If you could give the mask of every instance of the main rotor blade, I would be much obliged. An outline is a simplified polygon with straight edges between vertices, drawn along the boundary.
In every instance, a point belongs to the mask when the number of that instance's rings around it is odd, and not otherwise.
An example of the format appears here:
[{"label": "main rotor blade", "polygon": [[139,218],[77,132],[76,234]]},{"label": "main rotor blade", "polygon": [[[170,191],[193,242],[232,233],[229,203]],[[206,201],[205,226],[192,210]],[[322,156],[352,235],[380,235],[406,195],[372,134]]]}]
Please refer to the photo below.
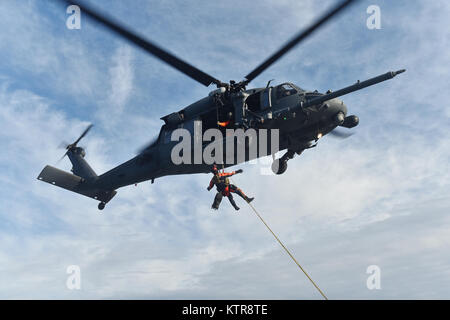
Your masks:
[{"label": "main rotor blade", "polygon": [[323,25],[332,18],[334,17],[345,8],[359,0],[347,0],[342,2],[328,12],[316,21],[310,26],[305,30],[301,32],[297,35],[271,56],[252,71],[246,76],[247,82],[251,81],[290,50],[310,35],[317,29]]},{"label": "main rotor blade", "polygon": [[195,80],[206,86],[208,86],[213,83],[219,85],[223,84],[220,81],[182,60],[160,47],[138,35],[120,23],[105,15],[100,14],[98,11],[88,6],[81,1],[67,0],[57,0],[66,3],[69,5],[76,5],[80,7],[81,12],[101,24],[114,33],[129,41],[178,70]]},{"label": "main rotor blade", "polygon": [[93,124],[90,124],[80,136],[73,144],[70,145],[72,146],[76,146],[81,139],[86,135],[93,126]]}]

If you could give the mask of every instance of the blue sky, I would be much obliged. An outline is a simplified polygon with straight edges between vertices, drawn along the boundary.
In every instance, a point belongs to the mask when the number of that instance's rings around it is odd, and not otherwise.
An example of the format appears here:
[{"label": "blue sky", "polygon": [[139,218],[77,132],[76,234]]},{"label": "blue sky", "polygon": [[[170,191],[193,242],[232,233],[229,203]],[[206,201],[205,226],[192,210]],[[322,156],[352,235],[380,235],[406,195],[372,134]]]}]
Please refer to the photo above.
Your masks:
[{"label": "blue sky", "polygon": [[[94,201],[37,181],[36,176],[46,164],[54,165],[64,151],[56,148],[61,142],[75,139],[89,122],[96,125],[81,144],[87,149],[87,160],[99,174],[132,157],[138,149],[158,133],[162,117],[207,95],[210,90],[118,39],[82,16],[82,30],[67,30],[65,8],[48,1],[7,1],[0,3],[0,152],[0,298],[173,298],[217,298],[320,299],[318,294],[243,202],[238,214],[225,201],[218,213],[210,210],[213,194],[206,191],[209,175],[169,177],[122,189],[101,215]],[[326,136],[315,148],[290,161],[287,173],[282,176],[261,175],[259,166],[247,164],[234,181],[256,199],[254,204],[330,299],[450,298],[449,169],[450,148],[447,137],[449,126],[450,4],[446,1],[362,1],[296,48],[251,83],[257,88],[273,78],[277,84],[289,80],[306,89],[334,90],[388,71],[406,68],[407,72],[385,83],[342,97],[351,114],[360,116],[360,125],[353,130],[356,134],[342,142]],[[111,1],[89,1],[177,55],[223,81],[238,80],[335,1],[160,1]],[[82,277],[82,290],[68,290],[65,285],[68,265],[80,265]],[[366,268],[373,263],[381,268],[381,290],[366,289]],[[381,30],[368,30],[366,8],[373,3],[381,7]],[[67,158],[57,166],[69,171]]]}]

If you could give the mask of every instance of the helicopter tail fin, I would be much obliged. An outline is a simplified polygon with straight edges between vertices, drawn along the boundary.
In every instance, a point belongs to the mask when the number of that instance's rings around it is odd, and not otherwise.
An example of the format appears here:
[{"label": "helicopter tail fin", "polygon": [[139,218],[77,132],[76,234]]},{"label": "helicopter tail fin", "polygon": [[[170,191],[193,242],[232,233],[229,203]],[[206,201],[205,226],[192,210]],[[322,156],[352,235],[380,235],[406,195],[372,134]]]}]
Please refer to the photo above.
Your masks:
[{"label": "helicopter tail fin", "polygon": [[115,196],[117,192],[113,190],[106,190],[100,189],[96,187],[95,182],[92,182],[74,174],[69,173],[48,165],[41,171],[38,177],[38,181],[39,180],[52,184],[65,189],[94,199],[104,203],[108,202]]},{"label": "helicopter tail fin", "polygon": [[84,148],[76,147],[68,150],[65,154],[65,156],[67,155],[72,164],[72,170],[73,174],[80,177],[84,179],[92,179],[97,177],[97,175],[84,158],[85,154]]}]

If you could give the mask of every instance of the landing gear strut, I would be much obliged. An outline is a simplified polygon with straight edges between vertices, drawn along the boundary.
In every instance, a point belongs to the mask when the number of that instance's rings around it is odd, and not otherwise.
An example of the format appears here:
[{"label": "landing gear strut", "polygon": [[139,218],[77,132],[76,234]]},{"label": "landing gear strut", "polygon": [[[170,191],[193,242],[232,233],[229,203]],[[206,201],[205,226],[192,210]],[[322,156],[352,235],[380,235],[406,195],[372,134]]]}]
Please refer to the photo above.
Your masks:
[{"label": "landing gear strut", "polygon": [[105,207],[106,203],[105,202],[101,202],[98,204],[98,208],[99,210],[103,210]]},{"label": "landing gear strut", "polygon": [[294,157],[296,153],[299,155],[301,154],[303,150],[295,152],[296,151],[290,150],[288,150],[280,159],[276,159],[272,164],[272,170],[275,174],[279,175],[284,173],[287,169],[287,162]]}]

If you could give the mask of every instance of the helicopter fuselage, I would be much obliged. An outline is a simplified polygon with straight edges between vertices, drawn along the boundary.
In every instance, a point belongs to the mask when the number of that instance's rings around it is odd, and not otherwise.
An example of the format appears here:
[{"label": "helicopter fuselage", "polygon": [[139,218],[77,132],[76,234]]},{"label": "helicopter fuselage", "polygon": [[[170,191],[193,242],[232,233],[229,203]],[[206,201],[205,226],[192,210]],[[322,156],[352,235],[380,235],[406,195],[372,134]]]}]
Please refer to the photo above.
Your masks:
[{"label": "helicopter fuselage", "polygon": [[[342,123],[347,113],[347,109],[344,103],[336,98],[317,105],[303,107],[304,103],[310,99],[324,95],[317,92],[308,92],[290,83],[285,83],[276,87],[258,88],[243,91],[220,97],[208,96],[192,104],[178,112],[168,115],[162,118],[165,122],[161,129],[157,140],[140,154],[132,159],[96,178],[95,184],[100,187],[116,189],[120,187],[158,178],[169,175],[203,173],[210,172],[212,163],[190,161],[190,163],[174,164],[171,158],[173,147],[180,141],[172,141],[172,133],[177,129],[183,128],[191,132],[193,140],[198,134],[195,130],[194,121],[201,121],[201,139],[206,130],[216,128],[224,132],[224,145],[229,143],[226,138],[226,130],[235,129],[241,129],[245,130],[254,129],[257,133],[260,129],[279,130],[278,150],[271,150],[271,142],[268,138],[266,149],[270,154],[287,149],[299,153],[312,146],[321,137],[325,135]],[[235,157],[233,161],[223,161],[223,167],[229,167],[243,162]],[[245,161],[253,160],[255,156],[249,152],[249,146],[245,145]],[[202,141],[202,153],[210,142]],[[222,127],[218,126],[219,122],[228,124]],[[217,98],[222,99],[221,104],[217,105]],[[257,153],[257,157],[268,155]],[[338,114],[342,115],[340,120],[336,118]]]},{"label": "helicopter fuselage", "polygon": [[[212,165],[209,160],[214,157],[216,164],[223,162],[224,168],[268,155],[273,155],[280,150],[288,150],[280,159],[274,159],[272,169],[277,175],[286,172],[288,160],[307,149],[315,146],[321,137],[331,132],[338,126],[352,128],[360,122],[357,116],[347,116],[347,108],[338,97],[392,78],[406,70],[387,73],[333,92],[322,93],[306,91],[291,83],[285,83],[271,88],[270,81],[265,88],[246,89],[250,82],[257,77],[279,59],[331,19],[357,0],[346,0],[339,3],[286,43],[245,76],[243,80],[225,83],[172,54],[168,51],[93,8],[75,1],[61,0],[61,2],[78,5],[84,14],[118,36],[128,41],[206,87],[214,84],[218,87],[206,97],[177,112],[162,117],[165,123],[161,128],[158,138],[135,157],[105,173],[98,176],[84,159],[85,151],[76,145],[87,133],[92,126],[89,126],[75,142],[66,146],[66,153],[73,165],[71,174],[47,165],[39,174],[38,179],[100,201],[99,210],[103,209],[116,193],[117,188],[170,175],[201,173],[209,172]],[[228,157],[228,150],[234,150],[235,135],[229,131],[242,133],[242,131],[255,133],[258,139],[244,137],[239,147],[243,156]],[[183,141],[177,141],[179,131],[187,132],[188,139],[187,148],[174,152]],[[213,142],[205,138],[212,129],[216,129]],[[262,134],[266,130],[271,131],[270,138],[261,140]],[[256,153],[252,152],[253,140],[258,140]],[[218,143],[226,146],[221,148],[210,148],[212,144]]]}]

